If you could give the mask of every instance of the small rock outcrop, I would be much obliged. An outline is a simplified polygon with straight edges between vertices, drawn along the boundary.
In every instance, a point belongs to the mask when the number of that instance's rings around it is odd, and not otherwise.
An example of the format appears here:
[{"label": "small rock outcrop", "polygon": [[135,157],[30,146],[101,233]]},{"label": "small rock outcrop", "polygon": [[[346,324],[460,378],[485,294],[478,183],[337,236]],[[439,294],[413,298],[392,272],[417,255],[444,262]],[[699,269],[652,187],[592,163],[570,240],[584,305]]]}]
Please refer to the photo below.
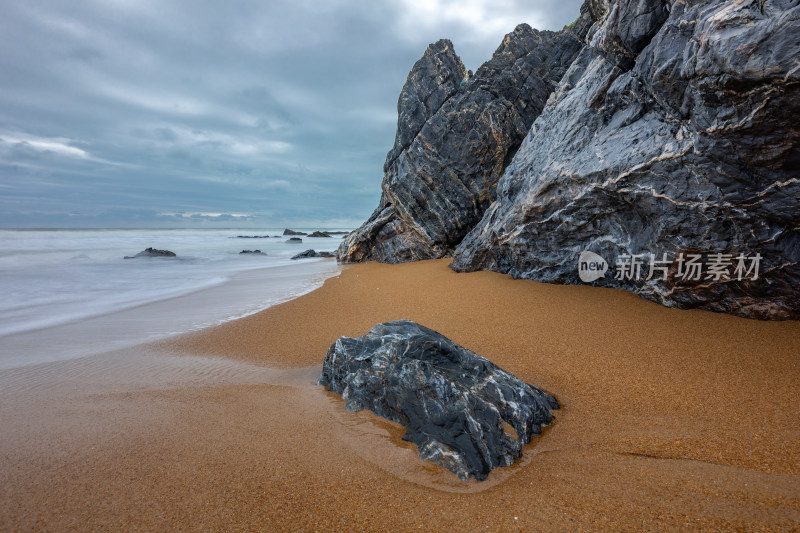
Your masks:
[{"label": "small rock outcrop", "polygon": [[238,235],[237,238],[254,239],[266,238],[270,238],[270,236],[268,235],[261,235],[263,236],[256,235],[252,236],[242,235]]},{"label": "small rock outcrop", "polygon": [[133,256],[124,256],[124,259],[131,259],[145,257],[176,257],[176,254],[174,252],[167,250],[161,250],[149,247]]},{"label": "small rock outcrop", "polygon": [[242,250],[239,254],[262,255],[268,255],[260,250],[256,249],[257,250]]},{"label": "small rock outcrop", "polygon": [[284,228],[283,236],[304,236],[308,233],[296,231],[286,228],[285,230]]},{"label": "small rock outcrop", "polygon": [[[583,250],[595,253],[609,263],[611,272],[594,284],[625,289],[667,306],[713,310],[754,318],[800,318],[800,130],[796,120],[800,113],[800,4],[788,0],[679,2],[655,0],[621,0],[608,4],[605,14],[589,32],[586,45],[559,84],[499,183],[497,200],[457,249],[452,267],[458,271],[487,269],[546,282],[579,283],[578,259]],[[700,266],[690,272],[680,260],[695,257]],[[651,279],[650,263],[664,266]],[[743,258],[746,277],[741,276],[739,257]],[[637,260],[639,272],[626,265]]]},{"label": "small rock outcrop", "polygon": [[290,258],[293,260],[309,258],[323,258],[334,257],[334,254],[331,252],[323,251],[317,252],[313,249],[309,249],[296,255]]},{"label": "small rock outcrop", "polygon": [[319,231],[314,231],[314,232],[308,235],[308,237],[325,238],[331,238],[331,234],[327,232]]},{"label": "small rock outcrop", "polygon": [[296,237],[291,237],[285,242],[292,243],[303,243],[302,238]]},{"label": "small rock outcrop", "polygon": [[594,19],[591,9],[585,7],[575,25],[558,32],[538,31],[523,23],[505,37],[491,59],[469,77],[451,42],[445,39],[431,44],[409,74],[398,101],[398,123],[395,143],[385,159],[381,202],[368,221],[345,238],[336,254],[342,262],[378,261],[392,263],[442,257],[449,254],[478,221],[494,199],[497,182],[553,90],[583,45],[583,38]]},{"label": "small rock outcrop", "polygon": [[463,480],[473,477],[483,481],[494,467],[510,465],[521,456],[523,446],[552,421],[551,410],[559,408],[558,402],[550,395],[504,371],[486,359],[462,347],[438,333],[413,322],[402,320],[377,325],[367,334],[358,338],[341,337],[328,350],[318,383],[341,395],[350,411],[369,409],[378,415],[401,424],[409,430],[403,438],[416,444],[422,457],[452,471]]}]

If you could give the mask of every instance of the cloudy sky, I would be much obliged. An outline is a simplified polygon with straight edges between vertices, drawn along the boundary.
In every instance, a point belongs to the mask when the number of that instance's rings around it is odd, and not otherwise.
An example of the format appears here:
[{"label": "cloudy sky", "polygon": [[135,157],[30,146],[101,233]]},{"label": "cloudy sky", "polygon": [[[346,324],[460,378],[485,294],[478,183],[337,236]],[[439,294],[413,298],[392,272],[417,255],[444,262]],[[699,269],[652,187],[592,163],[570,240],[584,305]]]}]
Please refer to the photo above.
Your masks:
[{"label": "cloudy sky", "polygon": [[577,18],[580,0],[226,0],[87,0],[68,2],[61,0],[0,0],[0,227],[47,227],[298,226],[354,227],[369,215],[378,202],[383,161],[394,139],[397,97],[409,70],[431,41],[450,38],[466,66],[474,70],[490,57],[504,35],[522,21],[540,29],[558,29]]}]

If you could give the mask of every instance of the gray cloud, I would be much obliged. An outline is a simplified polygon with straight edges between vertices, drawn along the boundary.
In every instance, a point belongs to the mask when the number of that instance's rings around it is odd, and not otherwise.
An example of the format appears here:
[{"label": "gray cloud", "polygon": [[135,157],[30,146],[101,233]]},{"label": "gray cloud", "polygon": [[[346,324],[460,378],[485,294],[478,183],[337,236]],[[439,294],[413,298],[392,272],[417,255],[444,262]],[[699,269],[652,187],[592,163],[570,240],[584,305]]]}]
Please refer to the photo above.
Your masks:
[{"label": "gray cloud", "polygon": [[392,0],[385,2],[296,0],[292,1],[103,0],[76,2],[33,0],[5,3],[0,23],[0,213],[1,226],[86,225],[179,225],[207,223],[251,226],[334,222],[352,226],[365,218],[377,203],[383,160],[394,139],[397,96],[408,72],[428,44],[442,37],[450,38],[467,66],[474,69],[489,58],[505,34],[522,21],[543,29],[559,29],[578,15],[579,2],[495,0]]}]

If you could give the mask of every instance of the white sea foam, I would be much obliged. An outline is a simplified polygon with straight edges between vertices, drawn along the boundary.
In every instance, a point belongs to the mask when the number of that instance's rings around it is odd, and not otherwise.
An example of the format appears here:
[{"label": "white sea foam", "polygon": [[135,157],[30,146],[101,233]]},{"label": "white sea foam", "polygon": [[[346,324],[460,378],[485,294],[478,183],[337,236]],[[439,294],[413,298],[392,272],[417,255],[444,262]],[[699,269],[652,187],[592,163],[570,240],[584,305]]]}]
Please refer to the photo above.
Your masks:
[{"label": "white sea foam", "polygon": [[[0,369],[89,355],[215,324],[255,312],[313,289],[326,278],[338,273],[336,262],[315,260],[289,261],[291,256],[307,248],[333,251],[340,239],[305,239],[303,244],[289,244],[286,238],[240,239],[237,235],[280,235],[280,230],[0,230]],[[147,247],[172,250],[178,258],[141,258],[125,261],[122,256],[135,254]],[[259,249],[268,255],[238,254],[243,249]]]}]

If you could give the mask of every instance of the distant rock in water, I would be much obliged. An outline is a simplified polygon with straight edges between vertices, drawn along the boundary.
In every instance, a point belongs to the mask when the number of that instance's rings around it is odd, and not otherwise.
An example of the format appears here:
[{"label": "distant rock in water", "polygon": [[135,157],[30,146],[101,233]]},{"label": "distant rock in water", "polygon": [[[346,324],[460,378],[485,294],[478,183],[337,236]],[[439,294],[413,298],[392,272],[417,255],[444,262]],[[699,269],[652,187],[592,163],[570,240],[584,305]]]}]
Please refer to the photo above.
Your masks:
[{"label": "distant rock in water", "polygon": [[462,347],[434,331],[407,320],[377,324],[368,334],[358,338],[341,337],[328,350],[318,384],[328,386],[330,391],[341,394],[349,411],[368,409],[378,415],[401,424],[409,430],[403,438],[416,444],[422,457],[452,471],[463,480],[473,477],[483,481],[494,467],[510,465],[521,456],[523,446],[552,421],[551,410],[560,408],[552,396],[504,371],[486,359]]},{"label": "distant rock in water", "polygon": [[261,255],[267,255],[267,254],[258,249],[256,250],[242,250],[239,254]]},{"label": "distant rock in water", "polygon": [[303,243],[302,238],[296,237],[291,237],[285,242],[294,243]]},{"label": "distant rock in water", "polygon": [[585,8],[573,26],[558,32],[538,31],[523,23],[507,35],[490,60],[468,79],[466,70],[448,39],[432,43],[413,67],[399,96],[396,140],[386,159],[380,204],[366,223],[345,238],[337,252],[339,261],[354,262],[371,260],[392,263],[442,257],[449,254],[478,221],[494,199],[497,182],[553,90],[583,45],[583,37],[593,21],[591,10]]},{"label": "distant rock in water", "polygon": [[256,239],[261,238],[270,238],[270,236],[269,235],[257,236],[259,235],[252,236],[238,235],[237,238],[252,238]]},{"label": "distant rock in water", "polygon": [[294,231],[293,230],[286,228],[288,229],[284,229],[283,236],[304,236],[308,234],[304,232]]},{"label": "distant rock in water", "polygon": [[320,231],[316,231],[308,235],[308,237],[327,238],[331,238],[331,234],[327,232]]},{"label": "distant rock in water", "polygon": [[176,254],[174,252],[167,250],[160,250],[149,247],[143,251],[138,253],[134,256],[125,256],[124,259],[131,259],[143,257],[176,257]]},{"label": "distant rock in water", "polygon": [[[800,7],[796,1],[731,2],[727,1],[683,2],[633,0],[613,2],[587,35],[588,43],[562,79],[499,183],[497,200],[457,249],[452,267],[458,271],[491,270],[545,282],[579,284],[578,258],[583,251],[594,252],[608,263],[610,272],[594,284],[625,289],[667,306],[713,310],[754,318],[800,318],[800,109]],[[651,263],[664,268],[651,277]]]},{"label": "distant rock in water", "polygon": [[333,253],[325,251],[317,252],[312,249],[310,249],[295,255],[290,259],[294,260],[308,258],[321,258],[334,257]]}]

